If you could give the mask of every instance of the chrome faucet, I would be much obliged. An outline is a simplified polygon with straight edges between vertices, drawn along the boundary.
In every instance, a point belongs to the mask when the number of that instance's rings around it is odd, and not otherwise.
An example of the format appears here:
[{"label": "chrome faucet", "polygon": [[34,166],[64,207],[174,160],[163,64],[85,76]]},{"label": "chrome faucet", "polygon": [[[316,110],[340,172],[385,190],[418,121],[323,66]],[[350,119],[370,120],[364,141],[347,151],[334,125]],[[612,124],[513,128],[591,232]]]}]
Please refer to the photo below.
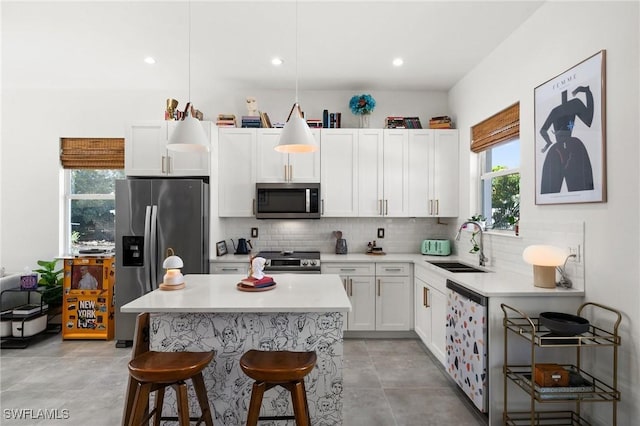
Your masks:
[{"label": "chrome faucet", "polygon": [[473,224],[477,228],[480,235],[479,245],[479,266],[485,266],[486,261],[489,259],[485,257],[483,250],[483,232],[482,227],[479,222],[475,221],[465,221],[460,227],[456,235],[455,240],[458,241],[460,240],[461,233],[467,224]]}]

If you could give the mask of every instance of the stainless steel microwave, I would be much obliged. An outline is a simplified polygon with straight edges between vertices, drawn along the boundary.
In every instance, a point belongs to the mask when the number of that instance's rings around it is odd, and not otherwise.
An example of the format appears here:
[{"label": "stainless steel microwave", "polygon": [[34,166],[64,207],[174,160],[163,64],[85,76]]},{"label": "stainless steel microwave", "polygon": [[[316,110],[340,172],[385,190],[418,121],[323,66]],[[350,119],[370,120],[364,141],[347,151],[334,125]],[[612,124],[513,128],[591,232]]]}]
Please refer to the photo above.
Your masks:
[{"label": "stainless steel microwave", "polygon": [[256,219],[319,219],[321,215],[320,208],[320,183],[256,183]]}]

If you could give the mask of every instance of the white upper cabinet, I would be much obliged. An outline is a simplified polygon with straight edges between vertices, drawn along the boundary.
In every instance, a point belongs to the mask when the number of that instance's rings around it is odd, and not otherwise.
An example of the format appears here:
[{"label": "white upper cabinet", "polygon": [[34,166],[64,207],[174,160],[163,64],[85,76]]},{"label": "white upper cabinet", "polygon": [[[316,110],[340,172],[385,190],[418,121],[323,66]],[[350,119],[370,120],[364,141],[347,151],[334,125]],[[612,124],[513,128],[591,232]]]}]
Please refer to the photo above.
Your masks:
[{"label": "white upper cabinet", "polygon": [[409,217],[454,217],[458,215],[459,176],[458,157],[458,130],[439,130],[421,129],[421,130],[408,130],[409,140]]},{"label": "white upper cabinet", "polygon": [[239,128],[219,128],[218,145],[219,155],[217,164],[218,182],[218,213],[220,217],[251,217],[255,215],[254,207],[256,176],[256,134],[255,129]]},{"label": "white upper cabinet", "polygon": [[386,129],[384,133],[383,176],[383,215],[394,217],[405,217],[409,215],[408,171],[408,134],[407,130]]},{"label": "white upper cabinet", "polygon": [[[208,152],[180,152],[167,150],[167,143],[174,129],[178,122],[172,121],[135,122],[126,129],[125,150],[125,175],[130,176],[209,176],[210,171],[209,167],[210,157]],[[201,123],[209,141],[211,140],[211,122],[203,121]]]},{"label": "white upper cabinet", "polygon": [[365,217],[379,216],[383,215],[383,151],[383,131],[380,129],[364,129],[358,131],[358,160],[357,164],[358,170],[357,178],[358,204],[358,216]]},{"label": "white upper cabinet", "polygon": [[[273,182],[320,182],[320,150],[310,153],[286,154],[275,151],[282,129],[268,128],[263,129],[255,129],[257,140],[257,181],[270,183]],[[320,147],[320,133],[319,129],[311,129],[315,138],[317,146]]]},{"label": "white upper cabinet", "polygon": [[431,199],[434,200],[434,216],[443,217],[457,217],[459,214],[459,141],[458,130],[453,129],[449,130],[439,130],[435,132],[433,150],[432,160],[429,165],[431,171],[430,178],[433,183],[431,190]]},{"label": "white upper cabinet", "polygon": [[322,213],[323,217],[353,217],[358,215],[358,129],[323,129],[321,139],[321,183]]},{"label": "white upper cabinet", "polygon": [[406,130],[377,129],[359,130],[358,150],[359,148],[358,165],[359,216],[364,217],[382,216],[397,217],[408,217],[408,139]]}]

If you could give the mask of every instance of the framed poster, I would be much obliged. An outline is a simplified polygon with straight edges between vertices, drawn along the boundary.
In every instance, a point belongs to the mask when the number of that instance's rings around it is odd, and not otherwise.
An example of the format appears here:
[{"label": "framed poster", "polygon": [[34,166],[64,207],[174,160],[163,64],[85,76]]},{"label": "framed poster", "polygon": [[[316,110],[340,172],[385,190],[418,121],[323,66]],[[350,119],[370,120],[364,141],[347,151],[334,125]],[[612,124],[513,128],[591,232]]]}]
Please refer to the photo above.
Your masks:
[{"label": "framed poster", "polygon": [[593,203],[606,201],[605,114],[605,49],[597,53],[559,75],[536,87],[534,91],[535,125],[535,177],[536,184],[535,204]]},{"label": "framed poster", "polygon": [[216,255],[218,256],[222,256],[228,253],[227,248],[226,242],[224,239],[223,241],[217,242],[216,245]]}]

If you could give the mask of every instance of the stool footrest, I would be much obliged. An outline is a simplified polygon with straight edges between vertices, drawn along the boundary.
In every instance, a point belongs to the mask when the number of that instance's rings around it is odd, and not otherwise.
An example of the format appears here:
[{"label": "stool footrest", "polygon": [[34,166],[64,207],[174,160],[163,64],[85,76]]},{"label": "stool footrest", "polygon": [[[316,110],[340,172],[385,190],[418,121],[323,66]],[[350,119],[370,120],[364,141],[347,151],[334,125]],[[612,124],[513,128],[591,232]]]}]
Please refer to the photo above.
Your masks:
[{"label": "stool footrest", "polygon": [[260,420],[295,420],[295,416],[291,415],[286,415],[288,416],[261,416],[257,419]]}]

